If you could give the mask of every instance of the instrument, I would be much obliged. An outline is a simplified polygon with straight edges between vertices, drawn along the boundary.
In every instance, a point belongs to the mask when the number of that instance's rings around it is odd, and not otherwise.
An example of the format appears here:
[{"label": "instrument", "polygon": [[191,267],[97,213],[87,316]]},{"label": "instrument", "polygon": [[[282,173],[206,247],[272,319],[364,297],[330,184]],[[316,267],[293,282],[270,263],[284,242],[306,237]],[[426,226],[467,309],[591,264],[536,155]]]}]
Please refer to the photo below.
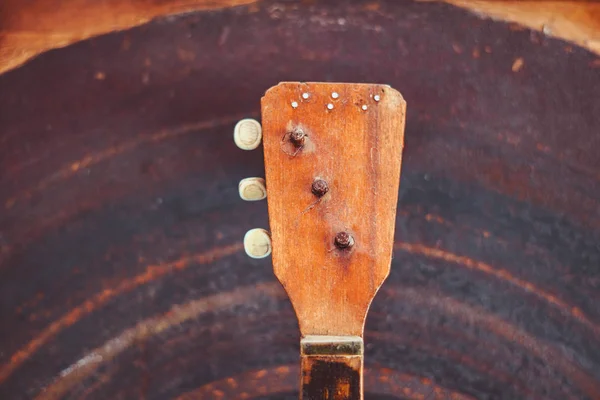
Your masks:
[{"label": "instrument", "polygon": [[240,182],[240,196],[247,200],[258,200],[267,196],[271,234],[259,228],[247,232],[244,242],[248,254],[255,258],[266,257],[272,252],[274,272],[288,294],[298,318],[301,336],[301,400],[358,400],[363,398],[363,332],[366,315],[371,302],[390,270],[400,173],[406,103],[400,93],[386,85],[367,84],[313,83],[286,82],[270,88],[262,99],[262,129],[256,121],[244,120],[236,126],[235,141],[243,149],[256,149],[263,135],[266,178],[266,183],[260,178],[249,178]]}]

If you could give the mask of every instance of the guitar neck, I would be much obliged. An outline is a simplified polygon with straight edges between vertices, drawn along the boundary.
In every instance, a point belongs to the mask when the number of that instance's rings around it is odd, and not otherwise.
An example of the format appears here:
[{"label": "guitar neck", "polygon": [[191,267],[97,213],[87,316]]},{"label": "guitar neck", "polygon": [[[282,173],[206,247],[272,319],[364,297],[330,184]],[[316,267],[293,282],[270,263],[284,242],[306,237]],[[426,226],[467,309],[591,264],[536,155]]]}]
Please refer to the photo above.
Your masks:
[{"label": "guitar neck", "polygon": [[361,400],[363,391],[363,338],[358,336],[307,336],[301,339],[301,399],[354,400]]},{"label": "guitar neck", "polygon": [[295,309],[301,333],[302,400],[362,400],[363,342],[364,323],[370,303],[389,272],[392,252],[403,140],[405,103],[398,92],[386,85],[286,82],[269,89],[262,100],[263,137],[274,272],[284,287]]}]

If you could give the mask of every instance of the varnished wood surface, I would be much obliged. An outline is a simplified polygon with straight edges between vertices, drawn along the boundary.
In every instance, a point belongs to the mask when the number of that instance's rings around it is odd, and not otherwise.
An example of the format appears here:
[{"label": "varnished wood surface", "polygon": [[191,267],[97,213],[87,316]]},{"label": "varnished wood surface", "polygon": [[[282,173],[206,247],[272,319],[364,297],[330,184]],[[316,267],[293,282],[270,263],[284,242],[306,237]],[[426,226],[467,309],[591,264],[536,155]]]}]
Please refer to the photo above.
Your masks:
[{"label": "varnished wood surface", "polygon": [[364,351],[364,342],[361,336],[304,336],[301,341],[301,377],[300,400],[364,400],[363,375],[364,365],[363,361]]},{"label": "varnished wood surface", "polygon": [[163,1],[143,0],[104,0],[100,1],[74,0],[59,1],[47,0],[22,1],[18,0],[3,0],[0,5],[0,73],[16,67],[32,57],[49,50],[66,46],[79,41],[105,33],[119,31],[146,23],[159,16],[165,16],[193,11],[231,7],[255,2],[256,0],[172,0]]},{"label": "varnished wood surface", "polygon": [[301,357],[302,385],[300,400],[363,400],[362,378],[363,368],[362,356],[303,356]]},{"label": "varnished wood surface", "polygon": [[[403,139],[406,104],[400,93],[386,85],[360,84],[286,82],[269,89],[262,99],[262,116],[266,179],[268,188],[269,222],[273,244],[272,260],[275,273],[287,292],[298,317],[301,335],[335,335],[362,336],[367,311],[376,292],[389,273],[392,251]],[[340,250],[333,243],[338,232],[345,232],[353,237],[354,246]],[[317,178],[326,182],[330,190],[321,197],[316,197],[310,187]],[[305,136],[304,143],[296,148],[288,136],[298,128]]]},{"label": "varnished wood surface", "polygon": [[365,383],[367,400],[426,398],[495,399],[596,399],[600,388],[600,314],[598,308],[600,243],[599,121],[597,56],[584,49],[449,6],[388,0],[381,2],[378,10],[369,10],[366,2],[266,5],[188,14],[82,42],[44,54],[21,67],[0,76],[0,399],[236,399],[297,399],[299,336],[295,315],[267,260],[249,260],[240,243],[247,229],[268,226],[266,203],[239,200],[237,184],[243,178],[264,173],[263,151],[243,152],[233,145],[232,130],[238,118],[260,116],[259,99],[269,87],[287,79],[390,83],[408,100],[405,147],[391,273],[373,303],[366,322]]},{"label": "varnished wood surface", "polygon": [[[105,33],[118,31],[143,24],[157,17],[201,10],[225,8],[254,3],[257,0],[170,0],[157,2],[149,0],[127,0],[123,1],[107,0],[90,2],[83,0],[62,0],[59,7],[54,0],[23,1],[19,0],[4,0],[0,5],[0,73],[16,67],[36,55],[52,49],[61,47]],[[444,0],[468,9],[480,15],[518,23],[549,36],[566,39],[600,54],[600,4],[592,0],[573,0],[553,1],[533,0],[529,1],[475,0]],[[371,10],[379,8],[381,3],[374,0],[365,6]]]},{"label": "varnished wood surface", "polygon": [[546,36],[560,38],[589,49],[597,54],[600,54],[600,3],[594,0],[517,0],[443,0],[449,3],[465,8],[485,18],[492,18],[498,20],[510,21],[542,33]]}]

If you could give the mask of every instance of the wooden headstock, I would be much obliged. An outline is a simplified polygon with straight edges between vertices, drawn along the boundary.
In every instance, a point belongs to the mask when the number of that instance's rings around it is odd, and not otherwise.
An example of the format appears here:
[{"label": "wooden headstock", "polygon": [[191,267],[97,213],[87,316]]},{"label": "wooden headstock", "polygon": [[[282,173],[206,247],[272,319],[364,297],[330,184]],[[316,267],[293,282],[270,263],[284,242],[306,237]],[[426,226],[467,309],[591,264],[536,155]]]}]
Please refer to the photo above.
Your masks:
[{"label": "wooden headstock", "polygon": [[[371,302],[390,270],[399,182],[406,104],[399,92],[386,85],[367,84],[315,83],[285,82],[269,89],[262,99],[262,127],[274,271],[290,298],[298,318],[302,338],[304,399],[356,399],[354,393],[362,393],[362,385],[351,377],[353,372],[362,375],[362,341],[364,322]],[[339,386],[340,373],[334,374],[334,389],[323,389],[327,383],[315,386],[322,388],[310,394],[310,382],[315,380],[316,371],[331,366],[332,357],[349,371],[348,385]],[[337,398],[328,395],[337,391],[341,393]]]},{"label": "wooden headstock", "polygon": [[[262,100],[262,120],[269,215],[273,246],[272,255],[275,274],[286,289],[297,314],[302,335],[337,335],[362,336],[365,317],[371,301],[390,270],[403,141],[405,103],[400,93],[386,85],[323,83],[303,83],[285,82],[269,89]],[[354,245],[344,249],[336,247],[335,238],[342,231],[353,237]],[[311,189],[315,181],[324,182],[329,190],[321,197]],[[299,144],[294,142],[294,136],[304,135]]]}]

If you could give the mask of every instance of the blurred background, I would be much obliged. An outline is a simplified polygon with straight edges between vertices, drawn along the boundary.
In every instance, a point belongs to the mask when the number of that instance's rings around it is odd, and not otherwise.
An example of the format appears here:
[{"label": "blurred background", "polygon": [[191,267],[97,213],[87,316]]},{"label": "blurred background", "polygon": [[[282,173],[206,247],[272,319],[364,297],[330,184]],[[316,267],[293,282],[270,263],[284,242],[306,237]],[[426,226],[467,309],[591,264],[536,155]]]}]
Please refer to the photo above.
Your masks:
[{"label": "blurred background", "polygon": [[299,332],[291,305],[273,274],[270,259],[252,260],[243,253],[242,237],[249,228],[268,227],[266,202],[242,202],[236,187],[241,178],[265,175],[261,149],[245,153],[232,143],[233,127],[240,118],[260,118],[260,97],[279,81],[330,81],[387,83],[400,91],[408,102],[405,144],[392,271],[371,307],[365,329],[365,399],[600,399],[600,4],[583,1],[342,1],[162,0],[93,1],[5,0],[0,3],[0,399],[296,399],[298,388]]}]

